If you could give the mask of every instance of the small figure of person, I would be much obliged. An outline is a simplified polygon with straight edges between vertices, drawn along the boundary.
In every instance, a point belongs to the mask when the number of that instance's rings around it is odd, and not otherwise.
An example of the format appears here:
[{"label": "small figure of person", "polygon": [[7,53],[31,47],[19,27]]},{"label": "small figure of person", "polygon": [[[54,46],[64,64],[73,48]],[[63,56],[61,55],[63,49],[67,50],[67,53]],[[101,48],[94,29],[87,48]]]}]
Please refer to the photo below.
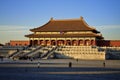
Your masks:
[{"label": "small figure of person", "polygon": [[33,61],[33,58],[30,58],[30,61]]},{"label": "small figure of person", "polygon": [[78,59],[75,60],[78,62]]},{"label": "small figure of person", "polygon": [[40,67],[40,63],[39,60],[37,66],[38,64],[38,69]]},{"label": "small figure of person", "polygon": [[3,57],[0,57],[1,61],[3,61]]},{"label": "small figure of person", "polygon": [[17,52],[19,52],[19,49],[17,49]]},{"label": "small figure of person", "polygon": [[72,62],[69,62],[69,68],[73,67],[72,66]]},{"label": "small figure of person", "polygon": [[105,67],[105,60],[103,63],[103,67]]}]

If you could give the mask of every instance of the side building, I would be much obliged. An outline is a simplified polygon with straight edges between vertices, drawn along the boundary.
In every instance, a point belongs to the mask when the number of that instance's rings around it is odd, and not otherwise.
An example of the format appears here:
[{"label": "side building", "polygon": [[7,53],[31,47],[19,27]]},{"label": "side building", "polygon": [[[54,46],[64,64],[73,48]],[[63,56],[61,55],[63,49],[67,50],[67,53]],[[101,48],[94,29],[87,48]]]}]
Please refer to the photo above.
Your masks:
[{"label": "side building", "polygon": [[29,45],[29,41],[27,40],[10,40],[10,41],[9,45],[12,46],[28,46]]}]

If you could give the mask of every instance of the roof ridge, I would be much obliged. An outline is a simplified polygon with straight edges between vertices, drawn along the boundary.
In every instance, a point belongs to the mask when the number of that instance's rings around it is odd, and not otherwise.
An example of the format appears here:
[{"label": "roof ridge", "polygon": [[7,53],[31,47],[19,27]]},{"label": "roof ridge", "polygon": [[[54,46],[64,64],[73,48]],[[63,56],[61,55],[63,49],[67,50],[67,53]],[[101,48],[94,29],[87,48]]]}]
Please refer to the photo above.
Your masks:
[{"label": "roof ridge", "polygon": [[75,19],[62,19],[50,20],[53,21],[72,21],[75,20],[73,21],[77,20],[81,20],[77,18]]},{"label": "roof ridge", "polygon": [[71,21],[82,20],[83,19],[82,15],[80,18],[76,18],[66,19],[53,19],[53,17],[51,17],[50,21]]}]

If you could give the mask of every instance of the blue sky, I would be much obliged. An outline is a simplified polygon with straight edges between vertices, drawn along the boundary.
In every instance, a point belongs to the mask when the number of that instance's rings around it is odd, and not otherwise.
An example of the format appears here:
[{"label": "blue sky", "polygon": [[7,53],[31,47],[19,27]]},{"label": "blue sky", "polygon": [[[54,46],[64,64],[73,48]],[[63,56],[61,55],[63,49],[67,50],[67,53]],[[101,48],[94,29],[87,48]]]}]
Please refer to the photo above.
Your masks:
[{"label": "blue sky", "polygon": [[120,39],[120,16],[120,0],[0,0],[0,43],[5,43],[10,41],[8,40],[23,40],[28,39],[23,36],[26,34],[30,34],[29,29],[37,27],[42,25],[49,21],[49,20],[52,16],[55,19],[65,19],[74,18],[78,18],[81,16],[83,16],[85,20],[90,26],[94,26],[98,31],[99,29],[107,41],[108,39],[112,39],[116,40]]}]

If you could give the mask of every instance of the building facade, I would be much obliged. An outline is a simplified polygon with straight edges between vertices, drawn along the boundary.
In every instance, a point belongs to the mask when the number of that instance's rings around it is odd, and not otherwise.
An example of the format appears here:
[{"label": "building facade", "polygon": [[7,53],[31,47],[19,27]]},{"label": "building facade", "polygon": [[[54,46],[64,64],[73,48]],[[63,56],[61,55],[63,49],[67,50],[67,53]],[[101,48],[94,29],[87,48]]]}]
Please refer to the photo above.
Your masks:
[{"label": "building facade", "polygon": [[29,30],[34,33],[32,34],[25,35],[25,37],[28,37],[30,41],[30,45],[48,45],[46,46],[52,45],[63,46],[67,45],[80,46],[85,46],[96,45],[97,47],[97,42],[98,40],[102,40],[105,38],[103,38],[101,33],[97,30],[95,28],[91,27],[87,24],[83,18],[83,17],[78,18],[80,19],[73,19],[59,20],[55,20],[52,18],[45,24],[39,27],[32,29]]}]

